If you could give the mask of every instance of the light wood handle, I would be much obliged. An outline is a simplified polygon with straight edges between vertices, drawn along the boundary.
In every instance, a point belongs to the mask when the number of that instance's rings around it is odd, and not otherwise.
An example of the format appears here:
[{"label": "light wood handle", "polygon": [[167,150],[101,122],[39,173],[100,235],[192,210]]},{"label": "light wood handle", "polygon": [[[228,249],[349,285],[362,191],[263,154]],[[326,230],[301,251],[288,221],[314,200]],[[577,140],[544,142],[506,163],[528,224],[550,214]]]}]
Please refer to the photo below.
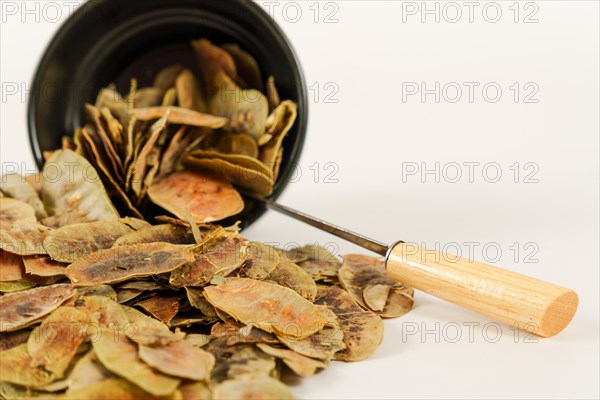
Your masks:
[{"label": "light wood handle", "polygon": [[424,249],[413,244],[398,243],[389,252],[386,267],[391,277],[409,286],[474,311],[529,331],[543,337],[550,337],[560,332],[571,322],[578,305],[578,296],[574,291],[537,279],[489,265],[452,255]]}]

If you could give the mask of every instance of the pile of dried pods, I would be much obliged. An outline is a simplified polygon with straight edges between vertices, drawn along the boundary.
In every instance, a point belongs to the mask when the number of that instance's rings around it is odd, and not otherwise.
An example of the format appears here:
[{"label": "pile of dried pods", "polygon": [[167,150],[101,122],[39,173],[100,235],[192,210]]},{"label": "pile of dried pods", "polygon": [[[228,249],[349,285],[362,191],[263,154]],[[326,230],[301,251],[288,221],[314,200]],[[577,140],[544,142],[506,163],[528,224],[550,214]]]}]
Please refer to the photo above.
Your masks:
[{"label": "pile of dried pods", "polygon": [[[280,101],[271,77],[262,95],[262,76],[256,61],[236,45],[215,46],[205,39],[192,42],[202,78],[182,66],[169,66],[156,76],[153,87],[137,89],[134,81],[129,96],[123,97],[112,87],[101,90],[96,105],[85,106],[90,123],[63,140],[63,149],[48,153],[43,172],[31,176],[3,175],[0,186],[0,397],[7,399],[34,398],[87,399],[284,399],[294,396],[278,378],[283,367],[302,377],[327,367],[331,360],[356,361],[370,356],[383,339],[383,318],[398,317],[411,310],[413,290],[388,278],[381,259],[351,254],[341,260],[322,247],[312,245],[284,250],[242,238],[236,225],[225,227],[212,223],[238,214],[245,205],[235,186],[259,195],[270,195],[281,161],[283,139],[295,121],[296,107],[292,101]],[[161,216],[154,213],[158,207],[165,210]]]}]

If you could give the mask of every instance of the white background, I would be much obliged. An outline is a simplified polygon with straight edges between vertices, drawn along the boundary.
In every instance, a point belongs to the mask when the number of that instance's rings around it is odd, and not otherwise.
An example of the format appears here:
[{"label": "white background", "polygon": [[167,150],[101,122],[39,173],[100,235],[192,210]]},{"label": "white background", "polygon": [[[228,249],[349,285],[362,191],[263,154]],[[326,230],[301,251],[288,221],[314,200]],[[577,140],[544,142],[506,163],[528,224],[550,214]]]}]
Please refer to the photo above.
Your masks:
[{"label": "white background", "polygon": [[[456,2],[463,16],[455,23],[457,7],[439,3],[439,23],[435,14],[424,14],[421,1],[334,1],[313,2],[263,2],[286,32],[301,58],[311,92],[309,132],[299,170],[302,177],[289,185],[280,202],[387,242],[403,239],[468,255],[470,245],[477,260],[494,261],[498,248],[503,253],[495,264],[575,289],[580,295],[580,308],[572,324],[560,336],[543,340],[526,337],[503,325],[417,292],[415,309],[402,318],[385,322],[385,341],[369,360],[354,364],[334,363],[330,369],[295,383],[294,392],[302,398],[599,398],[598,320],[599,286],[598,224],[599,96],[599,9],[597,1],[555,1],[476,3],[471,23],[467,4]],[[26,133],[24,92],[8,94],[5,83],[29,84],[39,57],[59,24],[41,10],[38,23],[31,15],[3,15],[1,30],[1,164],[25,162],[25,168],[34,169]],[[271,212],[244,233],[252,239],[278,243],[333,243],[341,254],[363,250]],[[407,90],[424,83],[431,90],[440,82],[440,100],[435,102],[435,94],[410,96]],[[478,84],[470,101],[466,81]],[[434,173],[420,175],[423,169],[435,170],[439,164],[439,183]],[[462,98],[454,103],[456,84],[462,88]],[[65,19],[70,2],[57,2],[62,5]],[[495,103],[495,87],[500,87],[503,93]],[[467,163],[477,163],[470,178]],[[499,21],[493,23],[498,7],[502,13]],[[458,164],[463,176],[455,183]],[[521,98],[514,99],[517,81]],[[427,2],[428,9],[435,9],[437,2]],[[415,175],[407,174],[416,166],[420,169]],[[481,90],[488,83],[487,98]]]}]

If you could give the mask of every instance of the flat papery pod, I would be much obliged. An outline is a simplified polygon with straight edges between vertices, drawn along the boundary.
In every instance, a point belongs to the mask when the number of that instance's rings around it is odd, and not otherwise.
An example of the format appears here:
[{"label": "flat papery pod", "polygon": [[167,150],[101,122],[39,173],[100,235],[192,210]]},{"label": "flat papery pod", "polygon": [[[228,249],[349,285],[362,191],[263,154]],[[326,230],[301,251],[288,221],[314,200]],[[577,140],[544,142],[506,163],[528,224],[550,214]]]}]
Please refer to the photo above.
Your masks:
[{"label": "flat papery pod", "polygon": [[7,400],[41,399],[46,400],[59,398],[60,395],[56,394],[47,393],[42,391],[36,390],[31,389],[21,385],[17,385],[6,382],[0,382],[0,398]]},{"label": "flat papery pod", "polygon": [[[110,221],[99,221],[65,226],[50,232],[44,241],[44,247],[52,259],[59,262],[72,263],[87,255],[91,254],[99,250],[111,248],[116,239],[122,236],[136,231],[127,223],[127,220],[112,220]],[[150,226],[148,223],[144,222],[144,226]]]},{"label": "flat papery pod", "polygon": [[195,170],[211,171],[221,175],[228,181],[239,187],[259,196],[264,197],[269,196],[272,192],[273,183],[270,175],[267,175],[257,170],[248,168],[226,161],[221,158],[199,158],[191,156],[187,156],[184,160],[185,165]]},{"label": "flat papery pod", "polygon": [[269,117],[267,133],[272,135],[273,137],[268,143],[261,147],[259,159],[264,163],[272,168],[274,167],[277,156],[282,146],[283,140],[293,125],[297,116],[297,106],[293,101],[285,100],[275,109]]},{"label": "flat papery pod", "polygon": [[206,106],[202,97],[197,79],[191,71],[185,68],[178,76],[175,82],[175,85],[179,106],[192,110],[202,112],[206,112]]},{"label": "flat papery pod", "polygon": [[191,244],[195,243],[192,233],[188,228],[170,224],[161,224],[142,229],[123,236],[119,238],[113,243],[113,247],[135,244],[145,243],[164,242],[174,244]]},{"label": "flat papery pod", "polygon": [[87,336],[87,332],[88,326],[91,322],[89,313],[83,310],[72,307],[59,307],[43,321],[41,325],[35,328],[31,334],[27,343],[27,348],[31,358],[31,368],[41,368],[51,373],[56,378],[61,379],[70,365],[79,347]]},{"label": "flat papery pod", "polygon": [[38,194],[38,196],[41,196],[42,190],[43,181],[44,181],[42,172],[40,171],[41,172],[37,172],[24,176],[25,181],[27,181],[34,189]]},{"label": "flat papery pod", "polygon": [[35,209],[28,204],[22,201],[6,197],[4,198],[0,199],[0,222],[3,224],[10,224],[18,222],[31,223],[37,223]]},{"label": "flat papery pod", "polygon": [[247,250],[248,259],[244,266],[244,274],[249,278],[261,280],[267,278],[283,260],[278,249],[260,242],[251,242]]},{"label": "flat papery pod", "polygon": [[161,104],[163,106],[174,106],[177,102],[177,93],[175,88],[171,87],[164,92],[163,98]]},{"label": "flat papery pod", "polygon": [[62,400],[98,400],[103,399],[134,400],[145,399],[178,400],[182,399],[180,392],[174,389],[172,393],[162,396],[156,396],[128,381],[120,378],[112,377],[80,388],[75,390],[70,390],[65,394],[58,398]]},{"label": "flat papery pod", "polygon": [[307,260],[307,261],[298,262],[298,266],[306,272],[316,281],[333,280],[337,281],[338,271],[341,266],[341,262],[330,262],[315,260]]},{"label": "flat papery pod", "polygon": [[[270,168],[257,159],[247,155],[239,154],[229,154],[224,151],[222,152],[210,150],[197,150],[190,152],[190,157],[201,159],[207,158],[210,159],[219,159],[239,166],[243,168],[255,171],[263,175],[270,176],[271,172]],[[242,134],[230,134],[237,136],[242,136]]]},{"label": "flat papery pod", "polygon": [[123,165],[110,137],[104,128],[104,126],[100,109],[90,104],[86,104],[84,107],[86,114],[91,123],[95,125],[97,137],[99,137],[102,150],[111,166],[112,170],[115,174],[119,174],[123,172]]},{"label": "flat papery pod", "polygon": [[[0,189],[5,195],[28,204],[35,210],[35,217],[38,219],[42,219],[48,216],[37,191],[35,189],[24,177],[16,173],[2,175],[0,178]],[[3,199],[0,203],[2,203],[7,199]],[[0,211],[0,215],[2,215],[2,211]]]},{"label": "flat papery pod", "polygon": [[118,151],[122,146],[123,142],[124,127],[118,119],[114,117],[112,113],[108,107],[102,107],[100,110],[102,117],[106,124],[108,133],[112,142]]},{"label": "flat papery pod", "polygon": [[4,351],[0,351],[0,379],[5,382],[26,386],[32,388],[37,388],[45,386],[55,380],[51,372],[47,371],[42,368],[31,368],[31,362],[32,360],[27,350],[27,345],[25,343]]},{"label": "flat papery pod", "polygon": [[340,326],[344,335],[344,342],[347,348],[334,354],[334,359],[344,361],[357,361],[362,360],[370,356],[376,349],[383,339],[383,330],[384,332],[383,320],[373,312],[364,310],[356,304],[352,297],[343,289],[335,286],[329,287],[319,285],[317,297],[315,304],[327,306],[338,318]]},{"label": "flat papery pod", "polygon": [[133,101],[134,107],[139,108],[143,108],[157,106],[161,105],[162,103],[164,91],[162,89],[153,87],[147,87],[136,90],[136,91],[133,97]]},{"label": "flat papery pod", "polygon": [[7,282],[20,280],[24,277],[25,269],[23,262],[23,258],[21,256],[11,253],[5,252],[4,250],[0,250],[0,282]]},{"label": "flat papery pod", "polygon": [[193,139],[193,135],[188,133],[187,126],[181,126],[171,139],[167,147],[163,153],[157,177],[157,179],[163,178],[176,170],[179,164],[181,158],[185,150]]},{"label": "flat papery pod", "polygon": [[161,284],[157,282],[151,281],[133,281],[129,282],[123,284],[118,287],[120,288],[127,289],[131,289],[145,291],[163,290],[167,288]]},{"label": "flat papery pod", "polygon": [[155,177],[158,172],[161,154],[161,150],[156,145],[151,151],[148,157],[148,170],[144,178],[142,186],[140,195],[138,197],[138,204],[142,204],[146,197],[147,191],[154,181]]},{"label": "flat papery pod", "polygon": [[125,331],[127,337],[137,343],[143,345],[160,345],[183,339],[185,334],[178,332],[174,333],[163,323],[131,307],[122,306],[130,324]]},{"label": "flat papery pod", "polygon": [[222,127],[226,132],[235,133],[246,133],[257,139],[265,133],[269,110],[267,99],[261,92],[255,89],[243,89],[230,80],[230,78],[221,73],[218,79],[218,90],[210,99],[208,105],[208,109],[211,114],[224,117],[228,123]]},{"label": "flat papery pod", "polygon": [[78,298],[88,296],[101,296],[106,297],[116,302],[117,295],[115,291],[111,286],[107,285],[96,285],[92,286],[77,288],[77,294]]},{"label": "flat papery pod", "polygon": [[116,300],[119,304],[123,304],[129,302],[134,299],[140,296],[143,292],[144,291],[132,289],[119,289],[117,295],[117,300]]},{"label": "flat papery pod", "polygon": [[174,341],[162,345],[148,346],[140,345],[139,350],[139,357],[147,364],[159,371],[168,375],[191,380],[202,380],[206,381],[210,378],[210,374],[215,364],[215,358],[211,353],[196,347],[185,341]]},{"label": "flat papery pod", "polygon": [[136,303],[135,305],[143,309],[157,319],[167,324],[173,319],[179,310],[179,295],[158,295]]},{"label": "flat papery pod", "polygon": [[46,254],[43,243],[47,235],[51,229],[37,223],[19,222],[13,223],[2,223],[0,229],[0,249],[7,252],[24,256],[40,254]]},{"label": "flat papery pod", "polygon": [[266,280],[274,282],[282,286],[290,288],[308,300],[313,302],[316,296],[317,288],[315,283],[310,275],[297,265],[294,263],[286,261],[280,261],[275,269],[267,276]]},{"label": "flat papery pod", "polygon": [[184,171],[174,173],[153,184],[148,190],[148,194],[152,202],[170,212],[181,219],[187,219],[187,213],[190,212],[195,222],[204,223],[218,221],[237,214],[243,210],[244,204],[242,197],[227,181],[215,174],[205,172]]},{"label": "flat papery pod", "polygon": [[228,133],[221,136],[218,144],[219,150],[226,154],[241,155],[256,159],[259,153],[257,140],[251,135],[243,133]]},{"label": "flat papery pod", "polygon": [[217,316],[214,307],[204,298],[203,289],[189,287],[185,287],[187,297],[189,302],[191,306],[201,311],[203,315],[210,316]]},{"label": "flat papery pod", "polygon": [[[127,213],[140,217],[142,217],[140,213],[133,205],[131,201],[122,188],[122,178],[109,170],[108,162],[104,161],[104,157],[99,150],[98,146],[94,141],[86,128],[82,128],[81,133],[82,141],[89,147],[90,153],[87,158],[95,161],[96,166],[107,185],[107,190],[119,204],[125,207]],[[84,219],[77,222],[88,222]]]},{"label": "flat papery pod", "polygon": [[382,311],[377,314],[383,318],[394,318],[399,317],[407,313],[412,309],[414,302],[411,294],[408,294],[406,288],[401,288],[393,287],[390,291],[385,306]]},{"label": "flat papery pod", "polygon": [[243,344],[232,346],[222,347],[222,342],[218,339],[213,341],[206,346],[206,350],[213,352],[216,358],[216,363],[211,380],[213,381],[220,382],[226,379],[233,379],[244,374],[250,374],[268,376],[278,376],[277,364],[274,357],[265,353],[252,344]]},{"label": "flat papery pod", "polygon": [[39,388],[41,392],[42,391],[44,392],[53,393],[62,392],[67,389],[68,385],[66,378],[61,380],[58,380]]},{"label": "flat papery pod", "polygon": [[269,109],[271,112],[278,107],[281,102],[280,98],[275,82],[274,76],[269,76],[267,80],[266,87],[266,91],[265,91],[268,101],[269,105]]},{"label": "flat papery pod", "polygon": [[[390,318],[403,315],[412,308],[413,301],[411,297],[413,291],[394,280],[387,275],[385,268],[384,261],[379,258],[356,254],[351,254],[344,257],[342,265],[338,272],[338,276],[341,284],[355,301],[364,308],[369,309],[381,314],[382,317]],[[365,289],[367,289],[367,294],[368,304],[365,300]],[[387,291],[383,286],[389,286],[391,290]],[[380,307],[383,302],[384,307]]]},{"label": "flat papery pod", "polygon": [[129,319],[123,308],[116,302],[109,297],[92,295],[79,298],[74,305],[78,308],[86,311],[90,314],[92,328],[89,333],[92,341],[100,335],[102,330],[121,332],[129,327]]},{"label": "flat papery pod", "polygon": [[175,316],[169,323],[169,327],[174,328],[188,328],[194,325],[200,325],[204,326],[209,325],[213,323],[219,319],[216,317],[212,317],[201,315],[197,313],[191,313],[181,313]]},{"label": "flat papery pod", "polygon": [[5,351],[22,344],[27,342],[30,335],[31,331],[27,330],[18,330],[20,331],[0,333],[0,351]]},{"label": "flat papery pod", "polygon": [[0,297],[0,332],[7,332],[19,330],[37,321],[41,318],[47,315],[60,306],[67,300],[75,296],[76,292],[74,288],[69,284],[57,284],[49,286],[36,288],[15,293],[7,294]]},{"label": "flat papery pod", "polygon": [[239,45],[231,43],[233,44],[225,44],[220,46],[234,59],[238,75],[245,84],[250,88],[262,90],[263,86],[262,74],[259,65],[252,55],[239,47]]},{"label": "flat papery pod", "polygon": [[117,116],[122,123],[127,123],[128,109],[128,105],[126,101],[118,92],[114,86],[104,88],[99,91],[95,104],[96,107],[100,109],[104,107],[109,108],[112,114]]},{"label": "flat papery pod", "polygon": [[209,387],[206,383],[202,382],[195,382],[193,383],[182,384],[178,389],[182,396],[182,400],[212,400],[212,395],[211,391]]},{"label": "flat papery pod", "polygon": [[132,164],[129,169],[128,174],[129,182],[134,193],[139,198],[143,188],[144,179],[149,161],[149,156],[153,149],[161,133],[166,127],[167,117],[162,117],[153,124],[150,129],[150,135]]},{"label": "flat papery pod", "polygon": [[164,68],[156,74],[155,79],[154,77],[153,87],[161,89],[163,92],[174,86],[177,78],[184,69],[184,67],[178,64],[175,64]]},{"label": "flat papery pod", "polygon": [[77,391],[87,386],[101,382],[114,376],[113,374],[104,367],[98,360],[93,350],[92,349],[77,361],[69,375],[67,382],[68,384],[68,394]]},{"label": "flat papery pod", "polygon": [[184,341],[185,341],[195,347],[202,347],[209,343],[212,339],[211,335],[193,333],[185,336]]},{"label": "flat papery pod", "polygon": [[212,95],[218,88],[216,77],[220,72],[224,72],[228,76],[233,79],[237,79],[237,70],[235,62],[232,56],[223,49],[213,44],[208,39],[199,39],[191,42],[191,45],[196,55],[197,63],[201,68],[205,85],[209,95]]},{"label": "flat papery pod", "polygon": [[247,374],[223,382],[213,388],[212,399],[217,400],[246,399],[280,400],[291,399],[297,399],[285,384],[277,379],[262,375],[257,375]]},{"label": "flat papery pod", "polygon": [[38,283],[31,281],[27,279],[20,279],[16,281],[4,282],[0,282],[0,293],[14,293],[24,291],[36,287]]},{"label": "flat papery pod", "polygon": [[207,300],[217,308],[222,310],[244,324],[253,325],[261,329],[281,336],[293,338],[305,338],[322,329],[328,321],[320,306],[316,306],[292,290],[281,286],[247,278],[231,278],[224,285],[206,287],[204,292]]},{"label": "flat papery pod", "polygon": [[179,385],[181,381],[158,372],[151,368],[138,357],[138,346],[122,333],[118,332],[107,331],[102,333],[93,343],[93,347],[96,355],[105,368],[117,375],[124,378],[133,383],[152,395],[159,396],[165,396],[172,395]]},{"label": "flat papery pod", "polygon": [[215,240],[206,239],[209,243],[203,247],[202,252],[196,256],[194,261],[172,272],[169,281],[170,284],[176,287],[198,287],[206,285],[216,276],[225,277],[242,266],[247,258],[247,251],[248,241],[237,233],[231,233],[223,237],[216,238]]},{"label": "flat papery pod", "polygon": [[302,339],[297,339],[282,337],[277,337],[281,342],[295,352],[308,357],[328,361],[332,359],[335,353],[346,348],[344,341],[344,333],[341,328],[337,316],[331,310],[327,309],[329,312],[329,321],[327,326],[309,337]]},{"label": "flat papery pod", "polygon": [[368,285],[364,288],[363,293],[363,300],[370,310],[378,312],[383,311],[390,293],[392,286],[385,284],[377,284],[373,285]]},{"label": "flat papery pod", "polygon": [[71,212],[77,212],[85,216],[89,222],[103,220],[119,219],[119,215],[108,196],[97,172],[87,160],[70,150],[58,150],[46,163],[43,171],[45,179],[42,198],[50,216]]},{"label": "flat papery pod", "polygon": [[55,216],[45,218],[40,221],[45,227],[56,229],[65,226],[70,225],[89,222],[87,216],[87,215],[75,211],[57,215],[53,215]]},{"label": "flat papery pod", "polygon": [[316,360],[299,354],[291,350],[274,347],[263,343],[258,343],[256,346],[266,353],[271,355],[281,360],[296,374],[303,377],[314,375],[318,369],[324,369],[328,367],[328,364],[320,360]]},{"label": "flat papery pod", "polygon": [[279,340],[272,334],[268,333],[250,325],[246,326],[233,322],[219,322],[212,326],[211,331],[211,336],[218,338],[225,338],[225,344],[230,346],[241,343],[261,343],[278,344]]},{"label": "flat papery pod", "polygon": [[195,259],[188,247],[159,242],[157,243],[148,243],[123,246],[100,251],[85,256],[67,267],[66,274],[75,286],[90,286],[94,285],[120,282],[130,279],[156,275],[172,271]]},{"label": "flat papery pod", "polygon": [[284,151],[283,147],[280,147],[276,157],[275,162],[273,168],[273,181],[276,182],[279,176],[280,170],[281,165],[283,160],[283,155]]},{"label": "flat papery pod", "polygon": [[35,255],[31,256],[23,257],[22,261],[23,261],[25,270],[28,274],[43,277],[65,276],[65,274],[67,265],[63,263],[52,260],[48,255]]},{"label": "flat papery pod", "polygon": [[43,391],[38,390],[34,390],[21,385],[16,385],[11,383],[5,382],[0,382],[0,399],[7,400],[41,399],[45,400],[52,399],[57,399],[60,395],[51,393],[47,393]]},{"label": "flat papery pod", "polygon": [[222,128],[228,122],[227,119],[220,116],[206,114],[180,107],[170,106],[159,106],[155,107],[137,108],[131,111],[133,117],[140,121],[147,121],[166,117],[167,123],[172,124],[178,124],[216,129]]}]

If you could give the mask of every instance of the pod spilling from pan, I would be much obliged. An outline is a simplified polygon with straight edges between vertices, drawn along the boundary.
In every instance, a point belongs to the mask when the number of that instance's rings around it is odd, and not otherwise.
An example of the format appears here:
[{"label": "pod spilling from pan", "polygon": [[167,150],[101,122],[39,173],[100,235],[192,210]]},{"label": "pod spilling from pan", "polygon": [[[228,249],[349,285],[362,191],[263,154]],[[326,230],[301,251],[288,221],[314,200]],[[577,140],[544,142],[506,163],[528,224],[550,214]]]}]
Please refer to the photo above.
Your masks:
[{"label": "pod spilling from pan", "polygon": [[[398,317],[411,310],[413,290],[388,278],[381,259],[359,255],[340,257],[317,245],[282,249],[249,240],[240,235],[238,225],[222,226],[216,222],[238,213],[244,205],[236,187],[267,196],[277,178],[282,139],[293,123],[297,111],[293,102],[279,102],[272,81],[263,100],[232,102],[225,94],[234,92],[239,98],[257,99],[263,82],[253,59],[236,46],[217,47],[202,39],[193,44],[203,71],[201,75],[176,65],[159,73],[152,88],[135,88],[123,97],[112,88],[102,89],[96,105],[87,105],[88,124],[76,132],[73,140],[65,138],[63,148],[51,153],[41,173],[25,177],[14,174],[0,177],[0,397],[7,399],[40,398],[75,399],[200,399],[295,398],[280,378],[283,370],[305,377],[327,368],[332,361],[359,361],[372,354],[383,340],[383,318]],[[164,215],[156,215],[156,208],[164,209]]]}]

